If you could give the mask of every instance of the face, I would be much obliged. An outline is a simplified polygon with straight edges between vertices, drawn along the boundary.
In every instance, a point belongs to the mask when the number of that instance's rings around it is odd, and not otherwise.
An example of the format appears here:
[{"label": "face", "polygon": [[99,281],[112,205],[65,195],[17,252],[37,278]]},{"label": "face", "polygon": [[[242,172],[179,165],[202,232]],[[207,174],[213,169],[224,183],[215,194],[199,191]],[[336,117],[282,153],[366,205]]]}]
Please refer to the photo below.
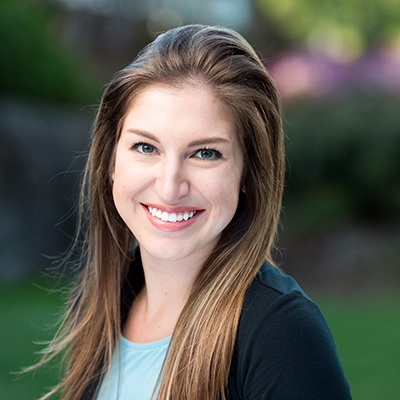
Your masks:
[{"label": "face", "polygon": [[233,121],[224,113],[217,99],[206,87],[183,86],[178,88],[164,85],[155,85],[149,87],[139,94],[126,114],[120,138],[117,145],[113,179],[113,196],[117,210],[139,243],[142,255],[155,261],[169,261],[205,259],[215,246],[223,230],[233,218],[237,207],[243,168],[243,155],[235,131]]}]

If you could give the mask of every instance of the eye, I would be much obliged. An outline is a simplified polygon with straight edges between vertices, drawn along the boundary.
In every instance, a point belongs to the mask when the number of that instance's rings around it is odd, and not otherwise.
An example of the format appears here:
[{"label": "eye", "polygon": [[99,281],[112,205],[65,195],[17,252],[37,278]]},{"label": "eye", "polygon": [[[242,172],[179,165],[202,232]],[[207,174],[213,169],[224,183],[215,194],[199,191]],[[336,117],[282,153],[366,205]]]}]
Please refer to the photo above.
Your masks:
[{"label": "eye", "polygon": [[132,146],[132,149],[136,150],[141,153],[146,154],[151,154],[155,153],[156,149],[153,145],[146,143],[142,142],[138,142],[140,143],[137,143]]},{"label": "eye", "polygon": [[206,160],[213,160],[220,159],[222,156],[222,154],[218,151],[217,150],[204,148],[199,150],[195,153],[195,157],[197,157]]}]

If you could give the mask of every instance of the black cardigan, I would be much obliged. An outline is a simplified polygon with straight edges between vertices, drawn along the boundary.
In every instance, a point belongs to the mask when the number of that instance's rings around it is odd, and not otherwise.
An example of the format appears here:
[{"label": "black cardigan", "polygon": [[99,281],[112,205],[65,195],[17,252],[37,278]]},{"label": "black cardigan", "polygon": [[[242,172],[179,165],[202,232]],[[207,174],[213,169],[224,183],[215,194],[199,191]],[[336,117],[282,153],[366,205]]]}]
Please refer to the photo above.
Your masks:
[{"label": "black cardigan", "polygon": [[[278,269],[265,262],[248,290],[245,298],[238,330],[228,383],[227,398],[233,400],[350,400],[351,396],[349,386],[342,369],[331,333],[319,309],[313,301],[309,299],[296,282],[290,277],[281,273]],[[123,306],[122,313],[123,321],[126,317],[135,292],[141,287],[130,283],[143,281],[142,271],[136,262],[130,269],[130,275],[127,279],[122,295]],[[96,389],[100,381],[96,380],[88,389],[82,400],[95,399]],[[132,281],[134,274],[142,274]]]}]

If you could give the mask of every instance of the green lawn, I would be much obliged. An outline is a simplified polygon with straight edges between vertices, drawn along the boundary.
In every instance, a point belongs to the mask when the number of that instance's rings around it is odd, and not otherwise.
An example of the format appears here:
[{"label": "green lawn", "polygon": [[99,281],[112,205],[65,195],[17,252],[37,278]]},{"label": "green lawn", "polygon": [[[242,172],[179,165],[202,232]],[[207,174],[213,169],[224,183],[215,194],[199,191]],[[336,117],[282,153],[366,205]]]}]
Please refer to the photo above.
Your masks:
[{"label": "green lawn", "polygon": [[32,283],[8,287],[0,286],[0,361],[0,398],[6,400],[32,400],[36,399],[45,392],[45,388],[54,384],[56,373],[55,368],[27,374],[22,376],[14,373],[35,363],[40,357],[37,353],[45,347],[34,343],[49,340],[51,336],[50,331],[54,332],[54,324],[58,320],[61,304],[58,294],[48,294],[45,290],[35,287]]},{"label": "green lawn", "polygon": [[400,398],[400,297],[375,297],[361,300],[334,301],[320,300],[319,304],[332,330],[345,371],[347,377],[350,383],[354,400],[396,400]]},{"label": "green lawn", "polygon": [[[376,297],[369,299],[338,300],[334,301],[318,296],[318,302],[333,332],[344,367],[352,389],[354,400],[398,400],[400,391],[400,298]],[[30,284],[16,286],[6,287],[0,286],[0,360],[0,398],[8,400],[32,400],[38,398],[43,392],[45,387],[54,384],[55,371],[41,372],[20,377],[10,374],[10,371],[18,371],[22,367],[30,365],[39,357],[33,353],[43,348],[32,342],[49,339],[49,328],[57,319],[61,304],[57,294],[50,294]]]}]

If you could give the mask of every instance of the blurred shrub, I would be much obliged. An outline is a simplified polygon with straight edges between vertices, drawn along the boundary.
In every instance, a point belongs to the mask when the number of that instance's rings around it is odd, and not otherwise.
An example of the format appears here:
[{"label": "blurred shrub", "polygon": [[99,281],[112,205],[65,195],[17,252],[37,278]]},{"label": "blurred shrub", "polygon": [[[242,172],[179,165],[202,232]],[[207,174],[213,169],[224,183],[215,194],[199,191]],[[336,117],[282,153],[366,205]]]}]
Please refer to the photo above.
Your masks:
[{"label": "blurred shrub", "polygon": [[325,227],[334,226],[350,220],[363,220],[400,218],[400,139],[399,98],[388,94],[370,94],[355,93],[322,99],[303,99],[287,104],[285,108],[284,122],[287,139],[287,155],[288,161],[287,174],[286,203],[293,203],[295,218],[299,224]]},{"label": "blurred shrub", "polygon": [[62,102],[71,102],[87,104],[96,98],[99,83],[94,82],[93,73],[83,72],[83,62],[78,62],[76,54],[70,54],[60,40],[59,25],[61,21],[60,16],[55,8],[49,1],[22,0],[0,0],[0,39],[1,43],[0,62],[0,91],[31,97]]},{"label": "blurred shrub", "polygon": [[318,48],[337,57],[340,48],[349,56],[356,56],[360,54],[366,49],[379,43],[384,43],[391,39],[398,40],[399,28],[400,8],[394,0],[342,0],[328,1],[306,0],[302,1],[290,0],[254,0],[256,6],[261,13],[273,20],[282,35],[299,43]]}]

